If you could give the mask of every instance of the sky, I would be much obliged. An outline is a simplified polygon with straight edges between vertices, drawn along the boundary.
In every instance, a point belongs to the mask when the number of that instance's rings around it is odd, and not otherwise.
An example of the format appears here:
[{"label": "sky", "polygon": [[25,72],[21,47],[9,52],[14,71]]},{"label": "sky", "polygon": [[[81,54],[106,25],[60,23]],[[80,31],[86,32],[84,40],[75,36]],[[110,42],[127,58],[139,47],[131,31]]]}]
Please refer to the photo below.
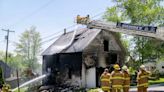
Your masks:
[{"label": "sky", "polygon": [[[2,29],[9,29],[16,32],[10,33],[9,44],[9,51],[13,51],[14,49],[14,42],[18,42],[20,34],[23,32],[27,29],[28,29],[32,26],[36,26],[36,31],[40,32],[42,38],[47,37],[45,38],[47,39],[41,39],[44,41],[50,39],[56,35],[52,36],[52,34],[53,34],[60,31],[63,32],[62,28],[63,29],[75,24],[75,18],[78,14],[82,16],[86,16],[88,13],[91,17],[93,16],[101,14],[103,12],[109,7],[113,6],[115,4],[109,0],[0,0],[0,50],[4,50],[5,51],[6,42],[4,37],[7,33],[1,30]],[[43,44],[43,49],[47,48],[53,41],[52,39],[52,41],[47,43]],[[47,36],[49,37],[48,39]]]}]

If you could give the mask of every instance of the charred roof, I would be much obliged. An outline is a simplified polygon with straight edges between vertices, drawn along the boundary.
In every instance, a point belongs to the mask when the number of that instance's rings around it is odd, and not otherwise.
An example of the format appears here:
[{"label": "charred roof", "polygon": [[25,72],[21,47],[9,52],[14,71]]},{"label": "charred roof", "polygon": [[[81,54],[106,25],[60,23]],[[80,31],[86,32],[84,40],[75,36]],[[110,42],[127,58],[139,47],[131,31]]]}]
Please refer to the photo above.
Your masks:
[{"label": "charred roof", "polygon": [[82,52],[91,42],[101,31],[100,29],[94,29],[80,28],[82,29],[77,29],[77,31],[74,39],[70,46],[69,46],[66,48],[62,47],[65,45],[69,44],[72,38],[73,38],[73,34],[74,32],[72,31],[62,35],[50,46],[41,54],[44,55],[51,55],[59,53],[69,53],[78,52]]}]

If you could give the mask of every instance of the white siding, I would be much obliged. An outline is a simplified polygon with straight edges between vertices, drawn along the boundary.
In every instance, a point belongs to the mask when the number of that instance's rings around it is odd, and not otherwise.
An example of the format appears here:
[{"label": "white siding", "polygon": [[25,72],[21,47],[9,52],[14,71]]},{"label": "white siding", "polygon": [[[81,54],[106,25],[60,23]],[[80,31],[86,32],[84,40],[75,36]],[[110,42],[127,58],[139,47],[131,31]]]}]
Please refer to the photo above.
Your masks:
[{"label": "white siding", "polygon": [[89,88],[95,88],[96,86],[96,68],[94,67],[92,68],[90,68],[86,70],[86,87]]},{"label": "white siding", "polygon": [[84,87],[85,89],[86,85],[86,68],[83,62],[82,64],[82,87]]},{"label": "white siding", "polygon": [[162,62],[158,62],[157,65],[157,69],[158,69],[160,73],[164,74],[164,61],[160,61]]}]

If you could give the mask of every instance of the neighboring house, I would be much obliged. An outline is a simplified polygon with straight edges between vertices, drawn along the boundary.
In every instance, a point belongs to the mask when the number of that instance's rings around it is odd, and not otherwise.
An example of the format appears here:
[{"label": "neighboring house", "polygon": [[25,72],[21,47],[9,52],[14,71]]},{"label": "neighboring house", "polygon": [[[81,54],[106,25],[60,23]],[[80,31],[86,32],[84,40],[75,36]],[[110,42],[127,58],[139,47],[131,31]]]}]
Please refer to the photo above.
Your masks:
[{"label": "neighboring house", "polygon": [[145,65],[147,70],[152,71],[155,69],[157,69],[158,70],[160,74],[164,74],[164,61],[160,61],[160,62],[155,63],[157,62],[150,62],[143,64]]},{"label": "neighboring house", "polygon": [[161,62],[158,62],[156,67],[162,75],[163,73],[164,75],[164,61],[160,61]]},{"label": "neighboring house", "polygon": [[9,78],[11,75],[11,69],[7,64],[0,60],[0,67],[2,68],[3,72],[3,77],[5,78]]},{"label": "neighboring house", "polygon": [[150,71],[154,71],[152,70],[156,69],[156,63],[154,62],[148,62],[144,64],[146,68],[146,70]]},{"label": "neighboring house", "polygon": [[81,28],[83,29],[78,29],[78,30],[74,39],[72,43],[68,46],[65,45],[69,44],[73,36],[73,32],[69,32],[62,35],[50,46],[42,53],[43,57],[43,73],[47,73],[51,68],[51,72],[53,75],[46,79],[44,82],[46,85],[50,85],[67,84],[74,85],[82,87],[92,88],[100,86],[100,76],[103,72],[106,67],[110,69],[111,72],[112,68],[112,65],[117,63],[121,65],[121,67],[124,63],[125,55],[125,50],[123,46],[115,33],[104,30],[97,29],[93,29]]}]

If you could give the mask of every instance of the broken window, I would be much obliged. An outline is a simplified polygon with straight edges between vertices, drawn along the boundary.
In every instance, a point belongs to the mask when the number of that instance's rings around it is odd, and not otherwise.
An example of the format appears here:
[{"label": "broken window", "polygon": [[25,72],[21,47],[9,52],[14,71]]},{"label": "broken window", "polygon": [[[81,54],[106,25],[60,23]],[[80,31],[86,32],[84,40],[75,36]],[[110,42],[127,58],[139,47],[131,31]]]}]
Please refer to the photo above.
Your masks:
[{"label": "broken window", "polygon": [[70,67],[68,70],[68,76],[70,80],[72,77],[72,69]]},{"label": "broken window", "polygon": [[109,44],[108,40],[104,40],[103,45],[104,43],[104,51],[109,51]]},{"label": "broken window", "polygon": [[110,62],[111,64],[115,64],[117,61],[117,54],[115,53],[110,53],[109,56]]}]

